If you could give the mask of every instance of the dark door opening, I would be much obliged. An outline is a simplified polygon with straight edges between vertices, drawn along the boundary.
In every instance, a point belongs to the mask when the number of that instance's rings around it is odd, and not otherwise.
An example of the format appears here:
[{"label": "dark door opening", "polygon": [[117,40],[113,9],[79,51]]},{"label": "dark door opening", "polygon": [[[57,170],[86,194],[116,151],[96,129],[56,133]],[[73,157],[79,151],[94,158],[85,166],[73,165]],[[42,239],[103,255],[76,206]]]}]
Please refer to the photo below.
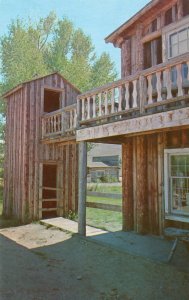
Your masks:
[{"label": "dark door opening", "polygon": [[42,217],[43,219],[57,217],[57,165],[55,164],[44,164],[43,167],[43,172],[42,177],[43,175],[42,188]]},{"label": "dark door opening", "polygon": [[56,91],[52,90],[45,89],[44,92],[44,112],[47,113],[55,111],[60,109],[61,107],[61,92]]}]

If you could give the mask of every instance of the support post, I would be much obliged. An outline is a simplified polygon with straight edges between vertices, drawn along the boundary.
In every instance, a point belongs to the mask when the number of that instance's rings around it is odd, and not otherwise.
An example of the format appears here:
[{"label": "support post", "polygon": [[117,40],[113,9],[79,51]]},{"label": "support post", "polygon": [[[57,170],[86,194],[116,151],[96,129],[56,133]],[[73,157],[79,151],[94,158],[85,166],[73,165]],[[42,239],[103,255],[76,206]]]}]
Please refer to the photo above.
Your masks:
[{"label": "support post", "polygon": [[85,142],[80,142],[79,145],[79,185],[78,209],[78,233],[83,236],[87,235],[86,234],[86,195],[87,175],[87,143]]}]

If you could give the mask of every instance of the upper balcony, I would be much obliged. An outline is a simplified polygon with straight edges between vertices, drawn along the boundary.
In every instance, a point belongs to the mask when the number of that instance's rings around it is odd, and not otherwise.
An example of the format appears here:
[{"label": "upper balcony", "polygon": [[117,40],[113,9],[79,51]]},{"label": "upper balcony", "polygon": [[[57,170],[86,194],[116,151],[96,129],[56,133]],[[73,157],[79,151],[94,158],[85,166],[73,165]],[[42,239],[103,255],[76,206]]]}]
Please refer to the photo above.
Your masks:
[{"label": "upper balcony", "polygon": [[[171,127],[169,117],[166,122],[167,115],[170,117],[170,111],[174,111],[171,116],[172,121],[176,112],[180,109],[179,119],[175,122],[175,126],[185,125],[184,120],[189,118],[189,87],[189,54],[172,59],[166,63],[161,64],[138,73],[133,76],[128,77],[95,89],[78,96],[77,103],[77,118],[78,122],[77,141],[86,140],[92,140],[109,136],[133,133],[166,127]],[[185,109],[185,115],[180,116],[182,109]],[[107,124],[118,123],[110,128]],[[102,126],[99,132],[99,126]]]},{"label": "upper balcony", "polygon": [[76,104],[72,104],[74,105],[67,106],[62,109],[57,110],[49,113],[45,113],[42,117],[42,138],[43,142],[47,142],[48,143],[58,141],[62,141],[73,140],[75,139],[76,125]]},{"label": "upper balcony", "polygon": [[88,140],[88,141],[106,137],[130,134],[172,127],[189,125],[189,54],[185,54],[168,62],[140,72],[136,74],[87,92],[77,97],[77,106],[74,104],[49,113],[45,113],[42,117],[42,139],[45,143],[68,141],[77,139],[77,141]]}]

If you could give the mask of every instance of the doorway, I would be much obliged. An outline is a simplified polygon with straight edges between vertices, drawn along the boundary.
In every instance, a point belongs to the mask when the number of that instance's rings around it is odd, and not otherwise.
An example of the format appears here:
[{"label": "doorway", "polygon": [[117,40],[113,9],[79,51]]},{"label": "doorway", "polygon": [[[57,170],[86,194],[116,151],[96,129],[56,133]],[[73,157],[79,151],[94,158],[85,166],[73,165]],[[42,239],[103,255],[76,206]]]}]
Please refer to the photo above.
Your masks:
[{"label": "doorway", "polygon": [[51,218],[57,217],[57,166],[54,162],[54,164],[43,164],[42,169],[42,219]]}]

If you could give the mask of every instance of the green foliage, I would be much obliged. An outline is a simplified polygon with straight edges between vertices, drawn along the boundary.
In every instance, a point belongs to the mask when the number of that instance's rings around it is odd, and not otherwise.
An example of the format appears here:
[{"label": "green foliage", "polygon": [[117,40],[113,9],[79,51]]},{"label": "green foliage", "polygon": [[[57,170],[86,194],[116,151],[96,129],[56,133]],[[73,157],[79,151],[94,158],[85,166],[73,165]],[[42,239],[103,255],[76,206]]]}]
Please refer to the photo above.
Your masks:
[{"label": "green foliage", "polygon": [[77,213],[76,213],[71,210],[69,210],[68,215],[67,213],[66,218],[70,219],[68,220],[72,220],[76,221],[78,216],[77,217]]},{"label": "green foliage", "polygon": [[1,71],[3,80],[0,84],[1,93],[10,89],[19,83],[31,79],[37,75],[42,76],[55,70],[60,72],[69,80],[83,92],[89,89],[106,83],[115,80],[117,75],[114,68],[114,64],[107,53],[103,53],[100,57],[96,57],[95,49],[90,37],[85,34],[82,29],[75,28],[73,23],[66,18],[57,20],[56,14],[52,12],[45,18],[40,18],[36,24],[18,19],[11,22],[8,29],[8,33],[0,38]]},{"label": "green foliage", "polygon": [[3,91],[10,89],[19,83],[33,78],[36,74],[40,75],[44,75],[48,73],[47,67],[44,62],[43,55],[39,48],[39,37],[37,33],[37,29],[35,29],[30,26],[26,27],[20,20],[15,20],[9,27],[9,31],[7,36],[3,36],[0,40],[1,44],[1,60],[2,64],[1,68],[3,79]]},{"label": "green foliage", "polygon": [[[0,37],[0,59],[1,71],[0,96],[4,93],[20,83],[31,79],[37,76],[43,76],[54,71],[58,71],[83,92],[89,89],[106,83],[115,80],[117,75],[114,69],[114,65],[108,54],[104,53],[98,58],[95,53],[95,50],[90,37],[85,34],[82,29],[75,28],[73,23],[66,18],[61,19],[57,19],[56,14],[52,12],[45,18],[40,18],[37,23],[25,22],[20,19],[13,20],[9,26],[7,34]],[[0,165],[3,165],[4,149],[4,142],[5,109],[6,111],[5,103],[1,97],[0,100]],[[93,147],[92,144],[88,144],[88,151]]]}]

